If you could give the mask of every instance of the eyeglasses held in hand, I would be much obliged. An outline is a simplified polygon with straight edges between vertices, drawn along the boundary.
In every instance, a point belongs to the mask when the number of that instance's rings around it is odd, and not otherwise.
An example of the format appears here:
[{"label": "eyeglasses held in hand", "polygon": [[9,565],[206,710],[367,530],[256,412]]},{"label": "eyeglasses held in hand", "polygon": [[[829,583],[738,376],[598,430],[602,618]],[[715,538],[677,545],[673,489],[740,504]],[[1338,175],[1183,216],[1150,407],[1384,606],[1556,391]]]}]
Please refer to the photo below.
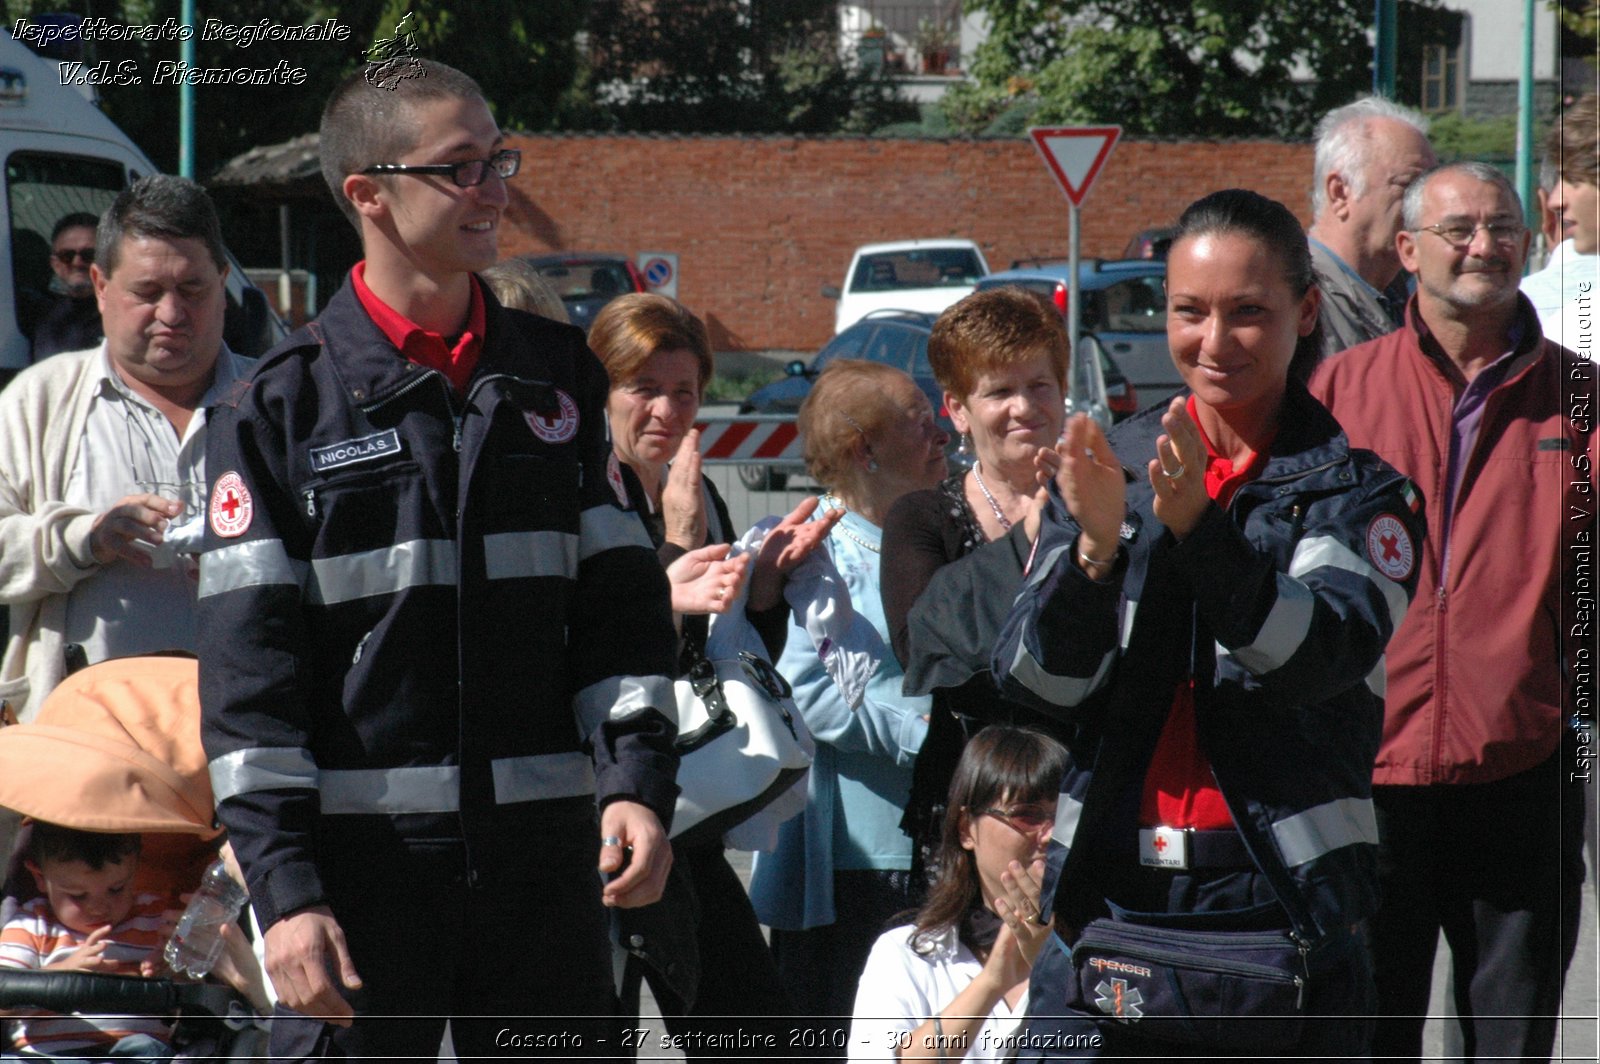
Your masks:
[{"label": "eyeglasses held in hand", "polygon": [[1453,247],[1459,250],[1468,248],[1480,230],[1487,230],[1494,243],[1506,246],[1513,245],[1527,231],[1525,226],[1516,222],[1493,222],[1482,224],[1454,223],[1448,224],[1442,223],[1421,227],[1417,231],[1427,231],[1438,235]]},{"label": "eyeglasses held in hand", "polygon": [[391,174],[403,174],[449,176],[457,187],[466,188],[478,186],[486,179],[491,168],[503,179],[514,177],[520,169],[520,150],[508,149],[497,152],[488,158],[455,163],[410,165],[406,164],[377,164],[360,171],[364,175]]},{"label": "eyeglasses held in hand", "polygon": [[91,247],[79,249],[64,249],[60,251],[53,252],[55,259],[64,265],[71,265],[75,259],[86,265],[93,263],[95,258],[95,249]]}]

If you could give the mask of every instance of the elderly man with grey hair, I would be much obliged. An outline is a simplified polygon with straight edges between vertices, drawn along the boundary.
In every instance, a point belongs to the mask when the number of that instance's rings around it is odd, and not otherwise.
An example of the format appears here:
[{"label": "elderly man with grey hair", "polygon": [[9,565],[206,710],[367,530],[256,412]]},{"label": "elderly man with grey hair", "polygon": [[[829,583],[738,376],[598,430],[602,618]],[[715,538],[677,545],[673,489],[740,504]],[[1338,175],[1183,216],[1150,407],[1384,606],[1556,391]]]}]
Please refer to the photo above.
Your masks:
[{"label": "elderly man with grey hair", "polygon": [[1378,96],[1368,96],[1328,113],[1317,125],[1312,196],[1314,221],[1308,233],[1317,280],[1323,294],[1322,312],[1323,358],[1392,331],[1401,324],[1400,311],[1406,299],[1406,283],[1396,248],[1396,236],[1402,226],[1402,197],[1413,180],[1437,163],[1427,138],[1425,120],[1417,113]]},{"label": "elderly man with grey hair", "polygon": [[1385,694],[1385,722],[1372,778],[1381,907],[1370,927],[1379,1003],[1373,1059],[1417,1060],[1439,932],[1451,947],[1455,1000],[1467,1059],[1544,1059],[1551,1053],[1564,978],[1576,944],[1580,906],[1583,795],[1567,722],[1593,695],[1589,607],[1571,589],[1587,586],[1595,524],[1592,483],[1600,454],[1588,404],[1597,368],[1543,335],[1534,307],[1518,287],[1531,238],[1515,191],[1502,173],[1485,163],[1460,163],[1428,172],[1408,188],[1396,251],[1418,283],[1401,328],[1320,364],[1310,388],[1343,425],[1352,446],[1371,449],[1417,483],[1428,531],[1418,550],[1401,549],[1376,526],[1367,533],[1376,564],[1391,576],[1417,571],[1418,587],[1370,683]]}]

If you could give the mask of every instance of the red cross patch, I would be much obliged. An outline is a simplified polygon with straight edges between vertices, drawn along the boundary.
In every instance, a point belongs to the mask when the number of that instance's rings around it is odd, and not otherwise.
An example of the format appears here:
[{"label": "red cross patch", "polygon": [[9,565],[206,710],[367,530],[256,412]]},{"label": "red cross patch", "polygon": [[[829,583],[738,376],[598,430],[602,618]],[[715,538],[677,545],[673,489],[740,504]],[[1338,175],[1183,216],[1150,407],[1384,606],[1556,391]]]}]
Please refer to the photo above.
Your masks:
[{"label": "red cross patch", "polygon": [[536,411],[529,411],[524,414],[535,436],[546,443],[558,444],[567,442],[574,438],[578,427],[578,409],[570,395],[560,389],[553,389],[560,411],[553,415],[546,415]]},{"label": "red cross patch", "polygon": [[1369,560],[1383,575],[1397,582],[1405,581],[1411,574],[1415,565],[1415,550],[1410,534],[1401,520],[1390,514],[1381,514],[1370,523],[1366,537],[1366,544]]},{"label": "red cross patch", "polygon": [[238,472],[228,471],[218,478],[214,485],[209,504],[209,514],[211,527],[218,537],[234,538],[244,534],[249,528],[253,514],[253,501]]}]

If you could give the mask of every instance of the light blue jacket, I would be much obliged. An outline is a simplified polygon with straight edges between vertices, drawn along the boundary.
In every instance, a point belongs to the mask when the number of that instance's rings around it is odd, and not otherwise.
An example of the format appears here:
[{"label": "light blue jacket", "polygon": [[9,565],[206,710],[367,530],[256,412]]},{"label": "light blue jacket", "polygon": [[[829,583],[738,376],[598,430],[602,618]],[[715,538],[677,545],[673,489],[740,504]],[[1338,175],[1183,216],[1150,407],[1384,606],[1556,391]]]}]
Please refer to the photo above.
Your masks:
[{"label": "light blue jacket", "polygon": [[833,876],[836,870],[903,870],[911,867],[912,841],[898,827],[909,792],[914,759],[926,735],[932,699],[901,694],[903,671],[891,651],[879,587],[881,529],[853,513],[847,513],[826,542],[856,612],[871,625],[855,625],[851,632],[874,645],[856,648],[876,654],[880,664],[867,683],[861,705],[853,711],[823,666],[811,635],[791,620],[786,646],[777,666],[793,687],[795,700],[817,742],[817,754],[810,773],[806,811],[781,825],[777,850],[757,855],[751,886],[751,899],[763,924],[794,931],[834,923]]}]

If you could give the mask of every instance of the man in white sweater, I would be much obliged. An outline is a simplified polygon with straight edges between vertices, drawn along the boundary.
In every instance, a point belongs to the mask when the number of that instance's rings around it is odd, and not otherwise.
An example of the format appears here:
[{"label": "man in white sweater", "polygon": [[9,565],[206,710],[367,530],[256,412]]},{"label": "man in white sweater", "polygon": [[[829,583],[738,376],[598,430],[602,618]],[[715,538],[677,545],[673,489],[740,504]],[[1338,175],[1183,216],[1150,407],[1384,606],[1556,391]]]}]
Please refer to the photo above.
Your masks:
[{"label": "man in white sweater", "polygon": [[106,334],[99,347],[55,356],[20,373],[0,396],[0,601],[10,606],[10,631],[0,669],[0,698],[19,719],[27,721],[69,668],[68,656],[84,661],[195,647],[195,560],[205,516],[204,408],[245,375],[247,363],[226,349],[222,339],[227,265],[216,212],[203,188],[180,178],[154,175],[122,192],[99,222],[92,279]]}]

